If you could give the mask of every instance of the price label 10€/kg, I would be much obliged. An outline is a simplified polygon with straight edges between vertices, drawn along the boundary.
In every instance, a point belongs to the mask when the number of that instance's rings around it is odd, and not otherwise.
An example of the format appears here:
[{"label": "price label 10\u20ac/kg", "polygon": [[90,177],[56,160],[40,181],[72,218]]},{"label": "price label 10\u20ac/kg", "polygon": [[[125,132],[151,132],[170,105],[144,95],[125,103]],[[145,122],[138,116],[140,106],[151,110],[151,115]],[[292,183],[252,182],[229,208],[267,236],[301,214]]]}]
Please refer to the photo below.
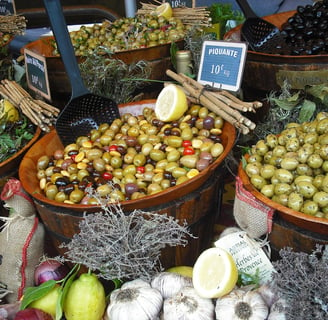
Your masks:
[{"label": "price label 10\u20ac/kg", "polygon": [[214,41],[204,41],[202,49],[200,64],[197,81],[204,85],[230,91],[238,91],[241,83],[247,51],[247,44],[242,42]]}]

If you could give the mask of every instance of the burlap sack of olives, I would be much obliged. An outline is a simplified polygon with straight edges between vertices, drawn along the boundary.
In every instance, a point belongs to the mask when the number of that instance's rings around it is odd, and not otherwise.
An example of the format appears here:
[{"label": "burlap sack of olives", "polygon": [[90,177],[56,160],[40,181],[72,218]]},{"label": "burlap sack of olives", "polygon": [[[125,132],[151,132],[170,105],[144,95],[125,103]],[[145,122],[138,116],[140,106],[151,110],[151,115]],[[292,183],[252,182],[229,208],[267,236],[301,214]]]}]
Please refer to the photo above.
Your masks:
[{"label": "burlap sack of olives", "polygon": [[272,220],[274,209],[266,205],[257,199],[248,191],[244,188],[241,179],[237,175],[236,180],[236,188],[233,211],[233,214],[236,222],[241,229],[247,232],[248,236],[252,238],[258,238],[262,236],[271,232],[272,226]]},{"label": "burlap sack of olives", "polygon": [[36,216],[36,211],[33,202],[22,189],[20,181],[16,179],[10,179],[5,185],[1,195],[1,199],[10,210],[9,217],[0,217],[5,223],[3,228],[0,233],[0,282],[6,285],[8,292],[4,299],[9,303],[14,303],[22,297],[25,288],[34,285],[34,271],[40,260],[44,252],[44,228]]}]

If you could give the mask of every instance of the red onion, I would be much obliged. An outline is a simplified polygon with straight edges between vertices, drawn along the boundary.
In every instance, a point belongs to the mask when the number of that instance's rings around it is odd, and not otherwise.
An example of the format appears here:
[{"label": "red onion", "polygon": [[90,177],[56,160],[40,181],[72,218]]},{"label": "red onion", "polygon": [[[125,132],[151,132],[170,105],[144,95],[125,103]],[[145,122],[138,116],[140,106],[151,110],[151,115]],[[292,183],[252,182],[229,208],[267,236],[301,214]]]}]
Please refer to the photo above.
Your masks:
[{"label": "red onion", "polygon": [[36,286],[37,286],[49,280],[56,280],[54,281],[62,280],[68,274],[69,270],[65,265],[58,261],[54,259],[49,259],[40,263],[36,268],[34,274],[34,281]]},{"label": "red onion", "polygon": [[15,320],[51,320],[53,319],[51,315],[41,310],[34,308],[29,308],[22,310],[18,311],[14,319]]}]

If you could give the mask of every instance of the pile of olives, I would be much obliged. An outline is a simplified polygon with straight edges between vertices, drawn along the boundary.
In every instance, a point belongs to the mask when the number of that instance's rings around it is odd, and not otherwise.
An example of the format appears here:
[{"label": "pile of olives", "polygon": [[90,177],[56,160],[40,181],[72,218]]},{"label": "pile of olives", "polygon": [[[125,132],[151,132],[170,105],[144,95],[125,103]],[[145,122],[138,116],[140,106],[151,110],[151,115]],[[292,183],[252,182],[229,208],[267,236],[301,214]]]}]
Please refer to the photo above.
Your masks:
[{"label": "pile of olives", "polygon": [[[182,40],[185,36],[187,27],[178,18],[172,17],[167,20],[164,16],[150,15],[138,15],[130,19],[129,17],[118,19],[113,22],[107,20],[100,24],[95,24],[91,26],[81,26],[79,30],[70,32],[71,39],[76,55],[80,56],[84,56],[100,50],[114,53],[116,52],[141,48],[150,47]],[[59,55],[55,42],[54,44],[55,48],[54,55]]]},{"label": "pile of olives", "polygon": [[296,55],[307,55],[328,54],[328,0],[316,1],[313,5],[299,6],[297,7],[297,11],[293,16],[288,19],[286,23],[282,25],[282,29],[281,31],[290,50],[290,52],[285,54]]},{"label": "pile of olives", "polygon": [[264,195],[274,201],[292,209],[310,215],[323,218],[328,218],[328,113],[324,112],[320,112],[313,121],[300,124],[295,123],[291,123],[278,135],[269,134],[263,139],[258,141],[252,148],[245,167],[245,171],[249,178],[252,185]]},{"label": "pile of olives", "polygon": [[[105,199],[110,202],[117,202],[140,198],[157,193],[191,179],[211,165],[225,150],[220,138],[224,121],[206,108],[199,105],[194,105],[189,108],[188,113],[176,121],[165,123],[157,119],[153,109],[147,107],[143,109],[142,115],[137,116],[127,113],[116,119],[110,124],[105,123],[93,130],[86,136],[79,136],[74,143],[65,146],[64,150],[55,150],[53,156],[42,155],[37,162],[37,177],[40,182],[40,187],[48,199],[71,204],[99,205],[99,199]],[[89,196],[94,192],[97,196]]]}]

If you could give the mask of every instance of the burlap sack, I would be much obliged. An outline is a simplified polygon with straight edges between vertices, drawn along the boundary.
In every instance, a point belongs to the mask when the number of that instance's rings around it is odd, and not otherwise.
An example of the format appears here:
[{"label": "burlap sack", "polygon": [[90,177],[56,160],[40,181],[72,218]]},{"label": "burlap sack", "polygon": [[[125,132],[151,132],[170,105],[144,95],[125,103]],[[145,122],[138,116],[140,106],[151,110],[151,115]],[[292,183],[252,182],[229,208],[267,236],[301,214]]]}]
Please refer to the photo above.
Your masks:
[{"label": "burlap sack", "polygon": [[274,209],[268,206],[259,200],[243,187],[241,179],[237,175],[236,180],[236,190],[234,204],[233,213],[235,220],[239,227],[247,233],[249,237],[254,238],[259,238],[264,235],[270,233],[272,229],[272,220]]},{"label": "burlap sack", "polygon": [[0,233],[0,282],[6,285],[8,292],[5,298],[9,303],[13,303],[21,298],[25,287],[34,286],[34,271],[44,252],[44,228],[36,216],[36,211],[32,200],[24,192],[18,179],[10,179],[6,184],[1,194],[1,198],[10,210],[9,218],[1,217],[5,222],[4,226]]}]

